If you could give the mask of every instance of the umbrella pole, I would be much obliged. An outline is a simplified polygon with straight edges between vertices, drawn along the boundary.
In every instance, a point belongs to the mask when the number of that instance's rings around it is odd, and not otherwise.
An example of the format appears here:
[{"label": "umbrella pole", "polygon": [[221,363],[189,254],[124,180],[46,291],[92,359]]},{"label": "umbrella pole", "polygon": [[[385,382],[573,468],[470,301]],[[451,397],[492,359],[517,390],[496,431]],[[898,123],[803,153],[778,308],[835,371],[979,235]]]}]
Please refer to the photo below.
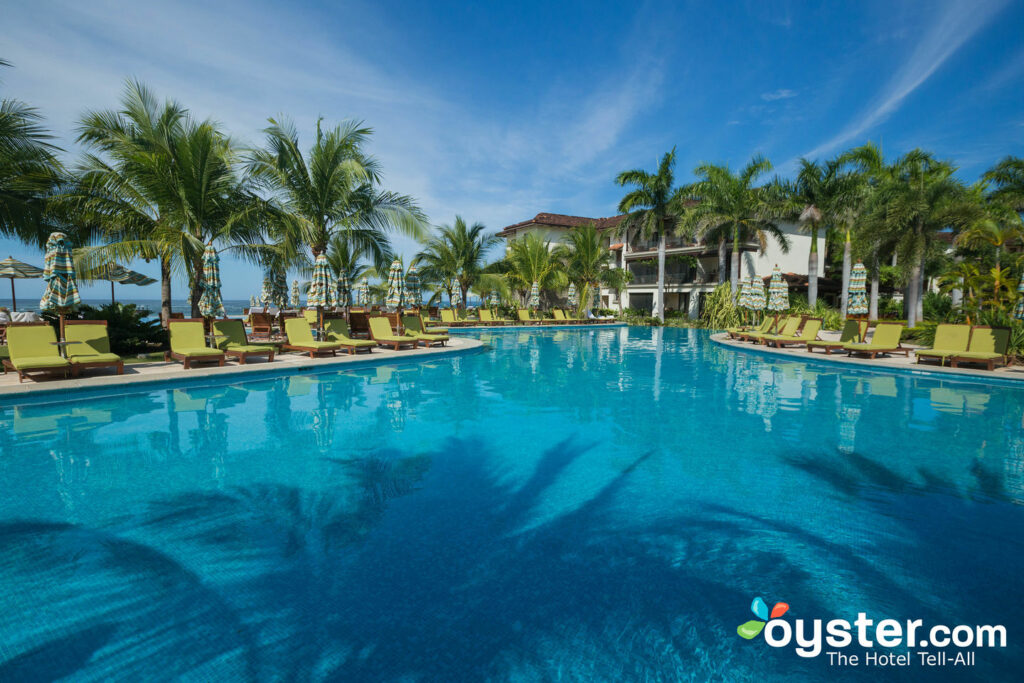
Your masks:
[{"label": "umbrella pole", "polygon": [[111,295],[111,306],[114,306],[115,302],[114,289],[114,281],[112,280],[110,281]]},{"label": "umbrella pole", "polygon": [[16,302],[14,282],[14,277],[9,278],[11,285],[12,307],[12,313],[17,311],[17,306]]}]

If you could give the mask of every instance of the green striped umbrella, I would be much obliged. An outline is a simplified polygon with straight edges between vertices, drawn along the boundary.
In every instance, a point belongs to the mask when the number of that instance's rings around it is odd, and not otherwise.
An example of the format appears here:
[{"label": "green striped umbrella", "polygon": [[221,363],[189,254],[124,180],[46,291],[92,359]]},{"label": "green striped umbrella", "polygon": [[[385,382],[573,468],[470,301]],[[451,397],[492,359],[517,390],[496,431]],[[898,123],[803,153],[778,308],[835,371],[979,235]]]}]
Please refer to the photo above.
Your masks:
[{"label": "green striped umbrella", "polygon": [[272,273],[273,292],[275,304],[280,308],[286,308],[288,304],[288,288],[285,271],[279,268],[275,268]]},{"label": "green striped umbrella", "polygon": [[370,306],[370,289],[368,279],[364,278],[359,287],[358,292],[360,305],[365,306]]},{"label": "green striped umbrella", "polygon": [[336,288],[336,294],[337,306],[343,307],[347,307],[351,306],[351,298],[350,285],[346,273],[342,272],[335,282]]},{"label": "green striped umbrella", "polygon": [[868,303],[866,293],[866,286],[867,272],[863,263],[858,261],[854,266],[851,273],[848,296],[847,311],[847,315],[866,315],[868,312]]},{"label": "green striped umbrella", "polygon": [[203,291],[199,303],[199,310],[201,315],[206,318],[222,318],[226,316],[220,291],[221,285],[219,270],[219,256],[211,243],[205,248],[202,258],[202,287]]},{"label": "green striped umbrella", "polygon": [[43,270],[39,268],[16,260],[12,257],[0,261],[0,277],[9,278],[11,285],[12,310],[16,312],[17,308],[14,283],[14,279],[35,279],[42,278],[44,274]]},{"label": "green striped umbrella", "polygon": [[570,283],[567,296],[567,302],[568,306],[572,307],[576,307],[578,304],[578,296],[576,287],[574,283]]},{"label": "green striped umbrella", "polygon": [[528,303],[528,307],[536,309],[540,307],[539,287],[539,283],[535,281],[531,287],[530,295]]},{"label": "green striped umbrella", "polygon": [[261,303],[265,306],[270,306],[273,298],[273,283],[269,271],[267,271],[263,279],[260,296]]},{"label": "green striped umbrella", "polygon": [[393,262],[390,268],[388,278],[388,289],[385,304],[388,308],[396,310],[402,306],[404,294],[404,279],[402,265],[400,261],[396,258]]},{"label": "green striped umbrella", "polygon": [[308,307],[322,307],[330,305],[330,276],[327,259],[325,254],[321,252],[316,258],[311,282],[307,294],[307,298],[306,302]]},{"label": "green striped umbrella", "polygon": [[129,284],[139,286],[148,286],[158,281],[145,275],[125,268],[115,263],[109,263],[101,266],[96,270],[91,273],[91,277],[87,278],[83,273],[83,279],[88,279],[105,280],[110,282],[111,290],[111,304],[115,304],[115,295],[114,284]]},{"label": "green striped umbrella", "polygon": [[769,286],[769,297],[767,305],[767,310],[777,312],[786,310],[790,307],[788,291],[788,286],[784,279],[778,266],[776,265],[773,270]]},{"label": "green striped umbrella", "polygon": [[745,279],[741,281],[736,301],[736,306],[740,308],[750,308],[750,304],[752,299],[752,291],[751,284],[749,279]]},{"label": "green striped umbrella", "polygon": [[256,300],[255,296],[250,296],[250,307],[255,307],[256,304]]},{"label": "green striped umbrella", "polygon": [[750,309],[753,311],[759,311],[764,310],[766,303],[766,295],[763,280],[756,276],[751,276],[751,294]]},{"label": "green striped umbrella", "polygon": [[1015,308],[1014,317],[1019,320],[1024,320],[1024,279],[1023,277],[1017,289],[1018,295],[1018,300]]},{"label": "green striped umbrella", "polygon": [[462,300],[461,285],[456,282],[453,289],[450,304],[452,308],[457,308],[462,306]]},{"label": "green striped umbrella", "polygon": [[490,295],[488,302],[488,306],[495,307],[500,304],[500,298],[499,294],[497,290],[491,290]]},{"label": "green striped umbrella", "polygon": [[290,296],[290,306],[293,308],[298,308],[301,304],[300,291],[299,286],[299,282],[297,279],[293,281]]},{"label": "green striped umbrella", "polygon": [[61,332],[63,336],[63,315],[81,302],[77,286],[71,251],[64,233],[54,232],[49,237],[46,243],[43,278],[46,283],[46,288],[40,302],[40,310],[57,310],[61,319]]},{"label": "green striped umbrella", "polygon": [[405,282],[406,298],[406,303],[407,307],[419,307],[422,302],[422,298],[418,273],[416,266],[411,266],[408,271]]}]

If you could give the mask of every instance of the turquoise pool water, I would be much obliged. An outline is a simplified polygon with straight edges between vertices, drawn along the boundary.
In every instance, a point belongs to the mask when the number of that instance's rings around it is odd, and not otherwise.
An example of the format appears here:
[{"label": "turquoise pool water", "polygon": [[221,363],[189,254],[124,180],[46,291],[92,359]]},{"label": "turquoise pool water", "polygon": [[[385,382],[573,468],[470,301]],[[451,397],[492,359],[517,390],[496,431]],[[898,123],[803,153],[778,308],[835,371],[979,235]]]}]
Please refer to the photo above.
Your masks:
[{"label": "turquoise pool water", "polygon": [[230,383],[203,381],[70,401],[0,406],[0,680],[185,678],[207,680],[810,680],[879,675],[875,670],[830,668],[824,658],[807,659],[736,635],[755,596],[791,605],[786,618],[924,619],[925,624],[1003,624],[1009,647],[979,650],[971,670],[905,668],[894,672],[904,679],[958,674],[985,680],[1013,677],[1021,666],[1024,464],[1024,388],[872,372],[737,353],[711,343],[704,333],[669,328],[484,332],[485,351],[426,362]]}]

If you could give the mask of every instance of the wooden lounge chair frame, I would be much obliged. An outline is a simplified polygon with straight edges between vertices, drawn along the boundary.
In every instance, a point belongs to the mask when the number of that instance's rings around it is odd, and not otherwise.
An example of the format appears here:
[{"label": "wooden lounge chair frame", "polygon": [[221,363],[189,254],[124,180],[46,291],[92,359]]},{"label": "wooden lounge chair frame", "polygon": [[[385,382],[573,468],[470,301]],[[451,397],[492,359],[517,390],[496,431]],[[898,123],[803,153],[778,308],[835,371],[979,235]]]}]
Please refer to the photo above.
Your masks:
[{"label": "wooden lounge chair frame", "polygon": [[[221,349],[227,356],[237,359],[239,365],[245,365],[248,358],[252,357],[267,356],[267,362],[273,362],[275,356],[276,350],[272,344],[266,344],[270,350],[250,351],[244,351],[233,349]],[[244,324],[242,324],[242,334],[246,346],[251,344],[245,331]],[[214,321],[214,324],[225,321]],[[261,344],[252,344],[251,345],[258,346]]]},{"label": "wooden lounge chair frame", "polygon": [[[26,376],[30,373],[39,373],[47,375],[55,375],[59,373],[66,378],[69,371],[74,372],[74,370],[70,363],[64,366],[60,366],[49,368],[27,369],[18,370],[10,358],[4,358],[2,362],[5,369],[5,374],[9,370],[17,373],[19,378],[19,383],[23,382]],[[7,324],[8,328],[23,327],[39,327],[44,326],[51,327],[49,322],[42,321],[40,322],[12,322]]]},{"label": "wooden lounge chair frame", "polygon": [[[876,359],[878,354],[902,353],[909,358],[909,349],[903,347],[901,342],[898,342],[896,347],[890,348],[866,349],[844,349],[848,352],[848,356],[855,354],[861,354],[868,355],[872,360]],[[902,328],[902,324],[891,322],[882,322],[877,324],[875,330],[876,334],[880,326],[896,325]],[[874,336],[871,342],[860,342],[864,344],[874,344]]]},{"label": "wooden lounge chair frame", "polygon": [[372,321],[377,319],[386,321],[392,333],[390,336],[397,337],[402,336],[396,334],[390,322],[386,317],[380,316],[375,316],[369,319],[370,323],[370,331],[371,339],[377,342],[378,346],[389,347],[396,351],[400,351],[402,346],[410,346],[415,349],[418,345],[418,341],[414,338],[410,337],[405,337],[401,339],[389,339],[387,340],[379,339],[373,334]]},{"label": "wooden lounge chair frame", "polygon": [[[958,368],[959,363],[985,363],[988,371],[994,371],[996,360],[1001,361],[1003,365],[1007,365],[1007,354],[1005,353],[996,357],[983,359],[966,356],[953,356],[949,357],[951,368]],[[972,341],[976,330],[1005,330],[1009,333],[1008,328],[985,325],[977,325],[971,327],[971,337]],[[968,347],[968,353],[970,348],[970,341]]]},{"label": "wooden lounge chair frame", "polygon": [[[119,358],[117,361],[84,361],[72,362],[72,377],[78,377],[81,369],[105,367],[115,367],[117,375],[123,375],[124,369],[124,360]],[[81,325],[99,325],[105,328],[108,328],[108,321],[104,320],[64,320],[65,330],[68,326]],[[71,349],[72,356],[74,349]]]},{"label": "wooden lounge chair frame", "polygon": [[[287,328],[284,332],[286,341],[281,348],[284,350],[293,351],[301,353],[308,353],[311,359],[328,353],[333,357],[337,355],[336,351],[340,348],[341,344],[335,343],[333,347],[329,347],[305,346],[301,344],[292,344],[288,341]],[[309,322],[302,316],[288,319],[291,321],[297,320],[303,322],[308,326]]]},{"label": "wooden lounge chair frame", "polygon": [[[224,367],[226,358],[224,353],[218,349],[210,349],[220,351],[219,355],[212,354],[200,356],[193,356],[176,352],[172,350],[166,351],[164,355],[165,362],[169,362],[170,359],[180,360],[183,364],[183,369],[187,370],[191,368],[193,363],[204,363],[217,361],[219,367]],[[176,324],[187,323],[204,325],[204,336],[205,334],[205,320],[202,318],[180,318],[176,319],[172,317],[168,325],[168,331],[170,334],[170,327]]]}]

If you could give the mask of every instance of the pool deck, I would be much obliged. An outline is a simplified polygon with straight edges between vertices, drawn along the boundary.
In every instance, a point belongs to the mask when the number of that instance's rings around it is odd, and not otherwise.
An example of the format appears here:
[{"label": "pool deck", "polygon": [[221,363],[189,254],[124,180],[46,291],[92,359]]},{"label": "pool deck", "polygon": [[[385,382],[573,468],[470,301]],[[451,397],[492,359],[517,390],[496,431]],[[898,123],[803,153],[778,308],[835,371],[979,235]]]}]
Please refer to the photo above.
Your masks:
[{"label": "pool deck", "polygon": [[290,370],[340,368],[356,365],[374,365],[413,359],[435,359],[482,348],[484,343],[469,337],[452,337],[445,347],[414,348],[397,351],[376,347],[372,353],[342,354],[311,359],[308,354],[284,353],[276,355],[274,362],[267,362],[265,358],[251,359],[245,366],[230,358],[222,368],[212,364],[203,364],[186,371],[180,362],[143,362],[124,365],[124,375],[116,375],[112,368],[86,369],[78,379],[50,379],[38,374],[19,383],[17,372],[9,372],[0,376],[0,399],[54,392],[65,392],[78,389],[99,389],[150,383],[208,378],[235,377],[246,379],[253,375],[272,373],[286,373]]},{"label": "pool deck", "polygon": [[[905,357],[902,353],[880,356],[873,360],[866,357],[847,356],[845,352],[828,354],[821,350],[810,353],[802,346],[797,346],[779,349],[749,342],[733,340],[725,333],[718,333],[711,336],[712,341],[723,346],[747,352],[760,353],[785,358],[796,361],[821,361],[867,369],[878,369],[925,373],[934,375],[975,379],[1006,380],[1024,382],[1024,366],[998,367],[992,372],[977,366],[954,368],[939,365],[934,362],[917,363],[912,349],[924,347],[912,345],[905,345],[910,351],[909,357]],[[822,332],[819,337],[824,340],[838,340],[839,332]]]}]

